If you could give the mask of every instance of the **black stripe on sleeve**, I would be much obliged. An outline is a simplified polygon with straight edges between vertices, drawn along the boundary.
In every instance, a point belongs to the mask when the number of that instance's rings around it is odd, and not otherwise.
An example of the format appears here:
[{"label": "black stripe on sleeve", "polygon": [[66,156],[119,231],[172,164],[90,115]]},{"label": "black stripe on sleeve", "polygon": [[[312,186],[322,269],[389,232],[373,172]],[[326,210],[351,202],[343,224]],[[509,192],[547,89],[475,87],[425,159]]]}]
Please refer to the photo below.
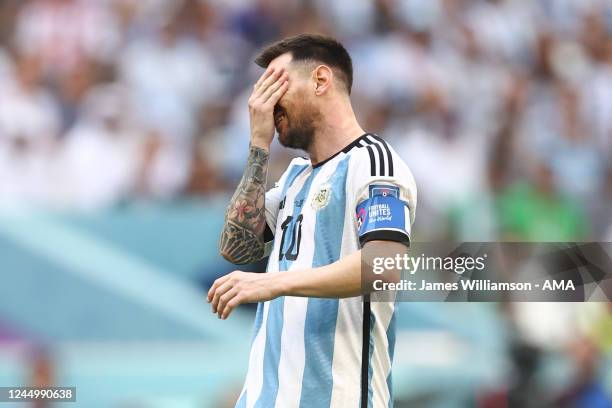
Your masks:
[{"label": "black stripe on sleeve", "polygon": [[388,143],[378,136],[374,135],[375,139],[381,142],[383,146],[386,151],[387,157],[387,161],[389,165],[389,176],[393,177],[394,173],[394,168],[393,163],[392,154],[389,148]]},{"label": "black stripe on sleeve", "polygon": [[375,146],[377,151],[379,154],[379,162],[381,170],[381,174],[380,175],[384,176],[388,173],[386,164],[387,166],[389,163],[389,157],[383,152],[383,148],[385,148],[384,142],[379,139],[375,134],[367,134],[366,142],[371,145]]},{"label": "black stripe on sleeve", "polygon": [[368,394],[369,372],[369,363],[370,329],[370,315],[371,311],[370,298],[370,294],[363,295],[363,304],[362,351],[361,374],[361,408],[368,408]]},{"label": "black stripe on sleeve", "polygon": [[380,176],[384,176],[386,175],[385,166],[384,154],[379,142],[375,142],[371,144],[377,149],[377,150],[379,154],[379,160]]},{"label": "black stripe on sleeve", "polygon": [[379,144],[378,143],[374,143],[374,148],[375,146],[377,151],[378,149],[378,155],[380,171],[380,175],[383,176],[386,174],[385,169],[385,162],[382,150]]},{"label": "black stripe on sleeve", "polygon": [[375,160],[374,156],[374,152],[371,146],[368,145],[366,148],[367,148],[370,158],[370,164],[371,176],[375,176],[376,175]]}]

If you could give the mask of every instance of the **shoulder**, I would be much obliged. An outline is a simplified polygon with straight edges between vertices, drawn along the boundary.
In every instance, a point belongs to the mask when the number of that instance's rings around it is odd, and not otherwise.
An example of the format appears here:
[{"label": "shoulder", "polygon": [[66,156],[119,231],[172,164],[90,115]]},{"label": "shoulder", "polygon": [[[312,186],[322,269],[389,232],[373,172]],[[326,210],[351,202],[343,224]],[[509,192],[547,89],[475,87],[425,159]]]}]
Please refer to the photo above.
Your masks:
[{"label": "shoulder", "polygon": [[367,134],[359,140],[359,146],[349,151],[350,161],[348,183],[353,195],[357,198],[357,202],[367,199],[372,188],[394,186],[399,193],[399,198],[408,205],[410,212],[410,218],[413,222],[417,201],[417,187],[411,171],[404,161],[390,145],[387,141],[375,134]]},{"label": "shoulder", "polygon": [[400,177],[403,175],[413,178],[407,165],[388,142],[376,134],[369,133],[358,139],[356,146],[347,153],[350,157],[354,170],[358,171],[370,177]]},{"label": "shoulder", "polygon": [[295,176],[311,165],[311,163],[309,159],[302,157],[293,158],[276,184],[278,185],[283,183],[288,178],[292,178],[292,175]]}]

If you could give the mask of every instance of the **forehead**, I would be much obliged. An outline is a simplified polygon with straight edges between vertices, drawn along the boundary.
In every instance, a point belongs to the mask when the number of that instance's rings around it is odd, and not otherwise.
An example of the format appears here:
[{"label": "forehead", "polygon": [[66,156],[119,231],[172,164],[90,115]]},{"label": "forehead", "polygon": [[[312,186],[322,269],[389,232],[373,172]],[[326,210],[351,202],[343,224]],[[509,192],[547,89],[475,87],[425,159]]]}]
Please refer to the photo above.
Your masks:
[{"label": "forehead", "polygon": [[284,68],[289,69],[290,67],[290,63],[292,60],[292,56],[290,53],[286,53],[279,56],[274,59],[269,63],[268,68]]}]

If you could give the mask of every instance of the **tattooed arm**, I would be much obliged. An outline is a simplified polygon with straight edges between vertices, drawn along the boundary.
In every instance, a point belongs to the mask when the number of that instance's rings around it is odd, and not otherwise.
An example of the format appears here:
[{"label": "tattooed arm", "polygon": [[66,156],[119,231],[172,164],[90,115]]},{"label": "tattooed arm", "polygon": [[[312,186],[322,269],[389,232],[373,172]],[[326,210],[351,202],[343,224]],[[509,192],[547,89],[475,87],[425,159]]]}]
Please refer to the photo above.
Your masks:
[{"label": "tattooed arm", "polygon": [[287,90],[288,86],[288,75],[284,68],[269,67],[256,83],[249,99],[249,110],[251,133],[251,141],[248,162],[241,181],[232,198],[226,213],[224,226],[219,243],[219,251],[225,259],[236,264],[244,264],[256,261],[264,257],[265,248],[264,233],[266,225],[265,214],[265,189],[268,163],[269,147],[274,136],[275,127],[273,113],[274,107]]},{"label": "tattooed arm", "polygon": [[265,188],[269,153],[264,149],[251,145],[247,165],[241,181],[231,200],[225,216],[225,222],[219,245],[220,252],[225,259],[235,264],[245,264],[260,260],[264,255],[265,245],[264,241],[265,219]]}]

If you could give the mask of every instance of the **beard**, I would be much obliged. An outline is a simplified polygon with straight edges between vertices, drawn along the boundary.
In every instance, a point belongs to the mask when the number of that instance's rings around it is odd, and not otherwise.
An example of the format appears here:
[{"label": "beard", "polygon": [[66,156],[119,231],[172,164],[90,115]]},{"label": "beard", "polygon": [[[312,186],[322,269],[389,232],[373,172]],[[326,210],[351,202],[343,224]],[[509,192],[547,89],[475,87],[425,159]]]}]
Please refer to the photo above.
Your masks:
[{"label": "beard", "polygon": [[305,102],[300,108],[294,108],[290,116],[286,109],[277,105],[275,108],[275,125],[279,138],[279,142],[285,147],[308,151],[312,145],[317,127],[317,123],[320,123],[321,114],[315,107]]}]

